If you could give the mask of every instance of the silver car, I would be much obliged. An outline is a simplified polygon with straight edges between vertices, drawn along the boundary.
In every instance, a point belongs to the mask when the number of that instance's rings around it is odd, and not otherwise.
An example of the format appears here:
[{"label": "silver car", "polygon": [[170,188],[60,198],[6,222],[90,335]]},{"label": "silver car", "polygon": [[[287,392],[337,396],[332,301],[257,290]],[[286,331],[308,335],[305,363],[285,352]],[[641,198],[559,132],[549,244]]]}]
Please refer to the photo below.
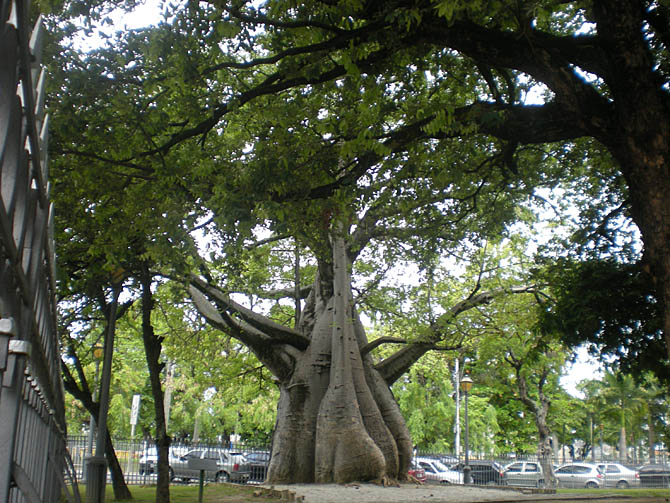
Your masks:
[{"label": "silver car", "polygon": [[229,451],[221,449],[203,448],[198,448],[190,451],[176,459],[171,461],[170,470],[170,479],[180,478],[183,481],[188,481],[192,479],[198,479],[200,474],[199,470],[189,468],[189,459],[207,459],[216,461],[217,471],[205,471],[205,479],[217,482],[248,482],[250,475],[250,468],[245,458],[242,453]]},{"label": "silver car", "polygon": [[632,487],[640,487],[640,477],[638,472],[623,465],[618,463],[608,463],[598,463],[596,465],[604,475],[604,486],[607,487],[625,488]]},{"label": "silver car", "polygon": [[545,481],[543,471],[540,463],[528,461],[519,461],[507,465],[503,473],[503,480],[505,485],[516,486],[535,487],[537,488],[544,487]]},{"label": "silver car", "polygon": [[585,463],[572,463],[559,466],[553,473],[558,481],[559,487],[572,488],[599,488],[603,486],[604,482],[604,476],[598,467],[594,465]]}]

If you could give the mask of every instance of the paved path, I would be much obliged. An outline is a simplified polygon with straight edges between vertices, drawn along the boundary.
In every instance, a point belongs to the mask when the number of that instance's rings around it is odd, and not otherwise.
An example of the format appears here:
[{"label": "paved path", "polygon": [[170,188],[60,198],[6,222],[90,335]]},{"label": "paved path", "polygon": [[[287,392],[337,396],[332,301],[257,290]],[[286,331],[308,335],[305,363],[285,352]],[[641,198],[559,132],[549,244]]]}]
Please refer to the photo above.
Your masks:
[{"label": "paved path", "polygon": [[603,502],[650,503],[670,501],[670,498],[661,497],[648,499],[642,498],[629,498],[620,494],[609,494],[604,490],[595,490],[591,493],[572,494],[539,493],[529,490],[525,491],[521,489],[478,487],[458,485],[430,485],[403,484],[399,487],[384,487],[374,484],[354,483],[345,485],[329,484],[300,484],[271,486],[273,490],[284,493],[278,495],[285,501],[294,501],[308,503],[481,503],[504,503],[519,502],[526,503],[539,502],[544,503]]}]

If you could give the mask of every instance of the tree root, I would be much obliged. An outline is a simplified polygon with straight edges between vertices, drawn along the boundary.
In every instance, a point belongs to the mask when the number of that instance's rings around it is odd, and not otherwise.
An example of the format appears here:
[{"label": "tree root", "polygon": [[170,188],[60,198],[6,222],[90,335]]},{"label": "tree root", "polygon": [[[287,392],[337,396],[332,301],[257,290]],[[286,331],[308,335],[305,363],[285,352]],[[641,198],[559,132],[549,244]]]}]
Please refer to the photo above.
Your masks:
[{"label": "tree root", "polygon": [[372,480],[371,479],[371,483],[373,483],[377,485],[381,485],[383,487],[400,487],[400,485],[398,481],[385,475],[380,478]]},{"label": "tree root", "polygon": [[417,485],[423,485],[424,483],[424,482],[418,479],[413,475],[408,475],[408,479],[409,481],[414,483]]}]

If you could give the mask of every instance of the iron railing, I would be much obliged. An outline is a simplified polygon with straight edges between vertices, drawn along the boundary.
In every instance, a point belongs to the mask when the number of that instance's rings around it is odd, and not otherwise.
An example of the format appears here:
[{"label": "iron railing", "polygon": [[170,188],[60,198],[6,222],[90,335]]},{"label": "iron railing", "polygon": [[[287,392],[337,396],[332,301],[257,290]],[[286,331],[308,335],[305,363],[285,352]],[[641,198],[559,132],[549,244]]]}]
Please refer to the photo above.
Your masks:
[{"label": "iron railing", "polygon": [[[130,439],[114,438],[113,442],[116,454],[124,474],[124,480],[129,485],[146,485],[157,484],[157,453],[155,443],[149,439]],[[269,461],[270,446],[251,442],[233,443],[184,443],[177,441],[173,441],[169,449],[170,463],[194,450],[210,449],[217,450],[223,450],[232,454],[241,454],[247,457],[250,463],[250,477],[246,482],[258,484],[263,482]],[[89,455],[91,439],[86,436],[69,436],[68,441],[68,449],[71,454],[74,467],[79,479],[82,479],[86,466],[86,462]],[[188,481],[177,475],[172,482],[177,483],[184,483]],[[256,459],[252,454],[267,453],[267,458],[263,457]],[[106,480],[111,483],[111,477],[108,471]],[[197,478],[192,478],[190,482],[197,482]]]},{"label": "iron railing", "polygon": [[47,179],[47,149],[48,119],[44,111],[45,73],[40,64],[44,27],[39,19],[31,32],[28,20],[29,0],[0,0],[0,382],[0,501],[14,503],[59,502],[64,493],[70,501],[79,501],[74,468],[67,452],[63,393],[55,303],[55,269],[52,210]]},{"label": "iron railing", "polygon": [[[472,485],[508,486],[518,488],[531,487],[539,489],[551,489],[543,472],[542,463],[536,455],[493,455],[473,454],[470,458]],[[566,464],[595,465],[600,467],[601,476],[596,478],[596,487],[601,488],[670,488],[670,461],[665,453],[655,459],[658,469],[649,471],[641,466],[649,467],[649,459],[619,465],[616,458],[611,456],[599,456],[597,460],[564,458],[559,455],[549,461],[555,470]],[[233,443],[186,443],[175,441],[170,446],[169,461],[171,467],[184,462],[182,457],[193,451],[210,450],[222,450],[231,454],[242,454],[247,464],[243,469],[250,474],[247,479],[235,481],[251,484],[263,484],[269,463],[270,445],[248,441]],[[152,440],[114,438],[113,442],[119,462],[124,472],[124,479],[128,485],[152,485],[157,483],[157,450]],[[412,475],[418,467],[424,470],[421,479],[427,484],[464,484],[463,468],[465,460],[463,455],[417,450],[411,468]],[[70,436],[67,442],[77,473],[82,474],[85,467],[88,449],[91,439],[86,436]],[[175,470],[172,484],[198,484],[196,475],[186,476]],[[564,478],[558,482],[558,487],[587,487],[588,479],[572,483]],[[429,472],[446,468],[450,473]]]}]

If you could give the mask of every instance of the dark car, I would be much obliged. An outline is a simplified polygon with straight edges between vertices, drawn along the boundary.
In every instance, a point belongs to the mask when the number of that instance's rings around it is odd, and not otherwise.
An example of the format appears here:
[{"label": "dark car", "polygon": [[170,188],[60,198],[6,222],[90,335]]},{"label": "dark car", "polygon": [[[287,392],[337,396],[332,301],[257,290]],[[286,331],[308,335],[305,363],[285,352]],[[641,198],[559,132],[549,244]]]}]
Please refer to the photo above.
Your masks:
[{"label": "dark car", "polygon": [[[478,485],[504,485],[504,468],[498,463],[494,461],[484,460],[473,460],[468,463],[470,467],[470,472],[472,483]],[[464,464],[465,463],[461,462],[452,467],[452,469],[463,473]]]},{"label": "dark car", "polygon": [[268,451],[257,451],[255,452],[251,452],[246,455],[246,459],[250,470],[250,475],[249,482],[256,483],[263,483],[266,477],[271,455]]},{"label": "dark car", "polygon": [[652,464],[648,465],[644,465],[638,469],[640,485],[646,487],[651,487],[666,488],[670,487],[670,465],[660,464]]}]

